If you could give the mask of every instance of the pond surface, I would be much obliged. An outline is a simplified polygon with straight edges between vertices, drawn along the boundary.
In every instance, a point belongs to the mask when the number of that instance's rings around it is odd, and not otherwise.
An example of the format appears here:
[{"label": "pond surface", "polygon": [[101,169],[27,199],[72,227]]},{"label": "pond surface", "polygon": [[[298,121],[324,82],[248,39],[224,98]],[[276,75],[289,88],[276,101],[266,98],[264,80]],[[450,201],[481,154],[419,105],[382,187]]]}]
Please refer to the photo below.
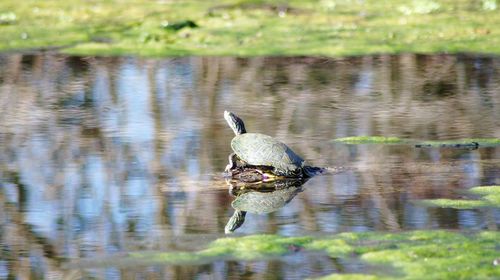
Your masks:
[{"label": "pond surface", "polygon": [[232,196],[222,174],[227,162],[233,133],[223,118],[223,110],[232,110],[244,120],[248,131],[272,135],[286,143],[313,165],[350,167],[347,171],[314,177],[305,183],[285,206],[267,214],[247,214],[245,222],[234,234],[276,233],[287,236],[322,235],[350,231],[398,231],[418,229],[497,230],[500,220],[499,209],[462,210],[426,207],[414,201],[431,198],[463,198],[465,190],[475,186],[500,184],[500,147],[481,147],[477,149],[417,148],[412,145],[350,145],[334,143],[333,139],[346,136],[379,135],[425,140],[444,140],[466,138],[500,138],[500,58],[472,56],[426,55],[376,56],[335,59],[309,58],[258,58],[204,57],[163,59],[69,57],[51,54],[28,55],[13,54],[0,56],[0,232],[0,279],[14,275],[21,279],[46,276],[107,279],[160,278],[180,279],[201,278],[293,278],[316,277],[335,272],[355,272],[361,269],[356,263],[346,263],[321,255],[298,254],[275,260],[244,262],[220,260],[207,265],[167,266],[118,266],[67,268],[68,260],[99,258],[138,250],[198,250],[210,241],[224,236],[224,227],[233,213]]}]

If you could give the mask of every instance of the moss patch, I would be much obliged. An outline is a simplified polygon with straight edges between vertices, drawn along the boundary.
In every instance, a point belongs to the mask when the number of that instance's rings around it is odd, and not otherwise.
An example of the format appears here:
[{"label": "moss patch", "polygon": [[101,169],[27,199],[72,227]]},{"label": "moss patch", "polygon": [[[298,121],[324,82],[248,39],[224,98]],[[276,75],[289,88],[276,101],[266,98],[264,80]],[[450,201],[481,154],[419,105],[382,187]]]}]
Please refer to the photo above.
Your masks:
[{"label": "moss patch", "polygon": [[221,248],[231,248],[226,253],[234,256],[238,256],[238,259],[247,260],[251,260],[271,256],[278,256],[302,247],[305,244],[310,243],[312,239],[309,237],[285,237],[274,235],[256,235],[254,236],[249,236],[238,238],[225,238],[214,241],[205,252],[205,254],[214,255],[218,254],[221,250]]},{"label": "moss patch", "polygon": [[470,193],[481,195],[500,195],[500,186],[477,186],[479,187],[474,187],[470,189],[469,190]]},{"label": "moss patch", "polygon": [[487,201],[479,200],[470,200],[450,199],[431,199],[427,200],[420,200],[421,204],[426,206],[433,207],[449,208],[462,209],[472,209],[476,208],[485,207],[489,205],[485,202]]},{"label": "moss patch", "polygon": [[212,55],[234,55],[245,56],[268,55],[306,55],[337,56],[405,52],[434,53],[438,52],[457,53],[461,52],[500,53],[500,34],[497,1],[437,0],[351,1],[347,0],[293,1],[258,0],[190,1],[174,0],[168,1],[122,0],[100,1],[70,0],[65,1],[49,0],[42,1],[30,0],[19,1],[3,0],[0,4],[0,51],[62,47],[64,52],[82,55],[114,55],[131,54],[147,56]]},{"label": "moss patch", "polygon": [[500,240],[500,232],[485,231],[472,234],[444,231],[415,231],[401,233],[344,233],[322,238],[304,237],[286,237],[275,235],[259,235],[218,239],[209,244],[207,248],[196,252],[144,253],[139,252],[129,254],[128,259],[149,263],[159,262],[169,264],[209,263],[218,260],[259,260],[271,258],[278,258],[286,254],[292,254],[298,252],[323,251],[331,257],[342,258],[346,262],[355,259],[368,266],[380,266],[375,274],[348,274],[332,274],[321,279],[472,279],[492,279],[499,275],[498,268],[492,263],[498,256],[498,240]]},{"label": "moss patch", "polygon": [[281,256],[289,252],[300,250],[305,244],[309,244],[313,238],[307,237],[284,237],[276,235],[254,235],[250,236],[235,238],[224,238],[218,239],[211,243],[206,249],[196,252],[173,252],[159,253],[141,252],[131,253],[129,256],[138,260],[153,262],[162,262],[174,264],[195,263],[207,263],[214,259],[222,259],[255,260]]},{"label": "moss patch", "polygon": [[317,279],[326,280],[370,280],[383,279],[374,275],[360,274],[334,274],[323,277]]},{"label": "moss patch", "polygon": [[427,141],[419,142],[415,144],[416,146],[429,147],[463,147],[467,148],[468,147],[472,148],[476,147],[487,147],[496,146],[500,145],[500,139],[496,138],[469,138],[465,139],[452,140],[434,141]]},{"label": "moss patch", "polygon": [[500,186],[481,186],[472,188],[467,192],[481,196],[481,199],[475,200],[449,199],[434,199],[422,200],[416,202],[428,206],[447,208],[464,209],[471,209],[485,207],[495,207],[500,208]]},{"label": "moss patch", "polygon": [[374,136],[353,136],[351,137],[346,137],[334,139],[333,141],[348,144],[393,144],[402,143],[406,140],[401,139],[397,137]]},{"label": "moss patch", "polygon": [[483,200],[486,201],[489,205],[500,208],[500,186],[484,186],[480,187],[476,187],[469,190],[471,193],[483,196]]},{"label": "moss patch", "polygon": [[465,148],[493,147],[500,145],[500,138],[471,138],[451,140],[434,140],[424,141],[409,139],[405,139],[396,137],[376,136],[351,136],[349,137],[337,138],[332,141],[335,142],[349,144],[406,144],[413,145],[418,148],[433,147]]},{"label": "moss patch", "polygon": [[306,245],[306,248],[310,250],[323,250],[327,252],[329,256],[336,257],[346,256],[348,254],[353,252],[354,248],[350,245],[343,239],[334,239],[328,238],[330,239],[323,239],[315,240]]},{"label": "moss patch", "polygon": [[493,261],[498,255],[496,244],[500,234],[491,232],[470,236],[448,232],[439,232],[440,234],[434,236],[433,232],[419,232],[420,236],[430,234],[430,239],[426,241],[404,242],[397,243],[397,249],[378,250],[366,253],[360,257],[365,261],[376,264],[386,264],[390,265],[401,272],[405,276],[402,278],[421,279],[492,279],[499,275],[498,268],[493,265]]}]

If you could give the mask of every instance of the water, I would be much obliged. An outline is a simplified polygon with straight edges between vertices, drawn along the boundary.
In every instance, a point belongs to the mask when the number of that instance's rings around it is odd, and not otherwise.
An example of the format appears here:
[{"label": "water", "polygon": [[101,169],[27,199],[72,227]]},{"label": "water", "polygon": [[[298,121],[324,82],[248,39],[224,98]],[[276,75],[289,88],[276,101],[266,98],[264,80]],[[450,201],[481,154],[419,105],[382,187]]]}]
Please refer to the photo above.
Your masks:
[{"label": "water", "polygon": [[223,119],[223,110],[232,110],[244,120],[248,131],[269,134],[285,142],[310,163],[319,166],[349,166],[351,170],[337,174],[318,176],[306,182],[289,203],[273,212],[262,215],[248,213],[244,224],[235,231],[239,234],[275,233],[289,236],[309,234],[322,235],[348,231],[395,231],[419,229],[497,229],[500,223],[498,209],[464,210],[425,207],[413,201],[428,198],[461,198],[466,189],[479,185],[500,184],[500,148],[459,149],[417,148],[410,145],[345,145],[332,143],[334,138],[357,135],[379,135],[428,140],[491,137],[500,138],[500,58],[472,56],[425,55],[377,56],[334,59],[308,58],[180,58],[159,60],[132,58],[82,58],[48,54],[30,55],[13,54],[0,56],[0,246],[0,278],[16,275],[18,279],[47,277],[146,278],[300,278],[363,270],[358,264],[302,252],[276,260],[250,262],[218,261],[208,265],[170,266],[94,267],[68,270],[67,261],[111,256],[125,252],[143,250],[198,250],[211,241],[224,235],[224,227],[234,211],[229,187],[221,176],[229,156],[232,132]]}]

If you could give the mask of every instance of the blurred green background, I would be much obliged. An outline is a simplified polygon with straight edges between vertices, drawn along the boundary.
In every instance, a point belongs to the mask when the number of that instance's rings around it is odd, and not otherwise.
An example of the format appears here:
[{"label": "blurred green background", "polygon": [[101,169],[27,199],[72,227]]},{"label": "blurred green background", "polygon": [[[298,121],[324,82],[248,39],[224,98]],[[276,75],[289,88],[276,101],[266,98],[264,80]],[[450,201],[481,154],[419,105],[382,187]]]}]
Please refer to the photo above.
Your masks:
[{"label": "blurred green background", "polygon": [[415,52],[420,53],[455,53],[470,52],[495,54],[500,53],[500,18],[497,0],[436,0],[390,1],[368,0],[270,1],[259,0],[195,1],[169,1],[121,0],[97,1],[69,0],[65,1],[3,0],[0,4],[0,51],[59,49],[65,53],[84,55],[122,55],[161,56],[212,55],[258,56],[263,55],[304,55],[337,56],[383,53]]}]

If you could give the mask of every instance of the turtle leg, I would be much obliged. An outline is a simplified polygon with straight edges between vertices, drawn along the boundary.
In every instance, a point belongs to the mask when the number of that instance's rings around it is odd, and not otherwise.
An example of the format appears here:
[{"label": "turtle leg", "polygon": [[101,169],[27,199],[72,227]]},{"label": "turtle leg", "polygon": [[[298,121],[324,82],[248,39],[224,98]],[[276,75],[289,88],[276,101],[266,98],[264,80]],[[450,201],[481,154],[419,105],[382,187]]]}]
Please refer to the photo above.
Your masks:
[{"label": "turtle leg", "polygon": [[259,179],[263,181],[270,180],[271,180],[275,178],[275,175],[273,173],[265,172],[266,171],[259,169],[257,166],[256,168],[252,170],[260,174],[261,175],[261,179]]},{"label": "turtle leg", "polygon": [[287,170],[279,169],[275,167],[272,172],[272,173],[278,177],[295,177],[289,173],[291,172],[289,172],[285,171]]},{"label": "turtle leg", "polygon": [[279,176],[290,178],[298,178],[302,177],[302,169],[298,168],[293,169],[291,168],[288,170],[286,170],[275,168],[273,169],[273,173]]},{"label": "turtle leg", "polygon": [[236,154],[235,153],[231,153],[228,158],[229,162],[225,169],[225,172],[229,172],[237,167],[237,163],[236,163],[238,158]]}]

